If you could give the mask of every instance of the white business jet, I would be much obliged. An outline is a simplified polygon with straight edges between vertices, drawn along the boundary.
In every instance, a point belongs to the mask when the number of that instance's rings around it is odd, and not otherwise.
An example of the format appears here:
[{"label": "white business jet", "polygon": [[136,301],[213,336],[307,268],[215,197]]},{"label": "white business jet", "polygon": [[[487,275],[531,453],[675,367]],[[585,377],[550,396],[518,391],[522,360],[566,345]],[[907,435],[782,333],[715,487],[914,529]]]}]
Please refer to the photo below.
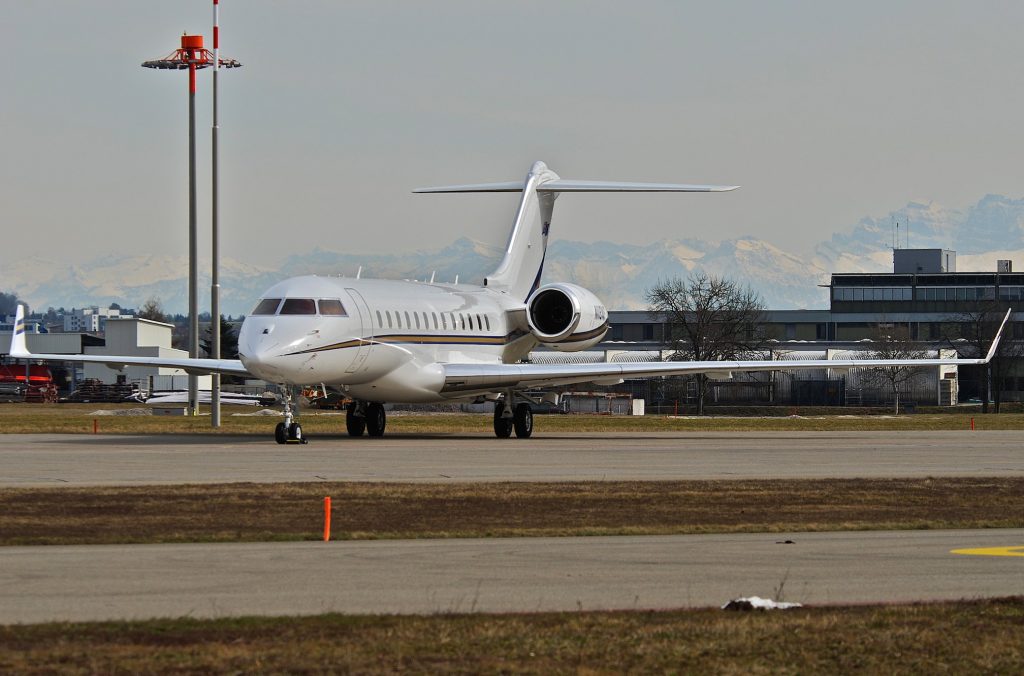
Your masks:
[{"label": "white business jet", "polygon": [[[738,187],[696,185],[565,180],[537,161],[523,181],[418,189],[422,193],[522,192],[505,254],[498,268],[478,285],[315,276],[292,277],[273,286],[263,294],[241,326],[238,344],[240,360],[33,354],[26,349],[22,306],[18,307],[10,355],[22,359],[104,363],[117,370],[129,365],[176,367],[191,373],[215,373],[254,376],[282,386],[319,385],[337,390],[354,401],[347,410],[346,425],[349,435],[383,436],[386,423],[384,403],[419,403],[486,399],[495,401],[493,427],[497,437],[530,437],[533,431],[532,400],[523,393],[529,389],[585,382],[616,384],[627,378],[703,373],[726,379],[734,372],[905,365],[936,366],[988,363],[996,349],[1003,327],[983,359],[863,360],[744,361],[572,364],[520,364],[537,345],[568,352],[584,350],[600,342],[608,329],[608,310],[589,290],[565,282],[540,285],[554,204],[561,193],[590,192],[725,192]],[[306,441],[286,397],[283,421],[275,427],[277,443]]]}]

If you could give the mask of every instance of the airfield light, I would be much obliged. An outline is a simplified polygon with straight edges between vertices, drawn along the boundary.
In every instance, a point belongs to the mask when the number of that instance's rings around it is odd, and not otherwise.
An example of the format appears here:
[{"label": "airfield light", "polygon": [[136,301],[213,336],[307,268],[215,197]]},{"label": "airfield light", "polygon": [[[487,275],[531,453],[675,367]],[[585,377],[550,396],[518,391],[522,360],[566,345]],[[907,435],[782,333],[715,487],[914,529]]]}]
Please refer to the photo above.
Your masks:
[{"label": "airfield light", "polygon": [[[142,67],[161,70],[188,70],[189,74],[189,280],[189,314],[190,320],[189,357],[198,358],[199,345],[198,326],[197,212],[196,199],[195,103],[197,70],[215,65],[226,68],[241,67],[240,63],[233,59],[221,59],[203,47],[203,35],[185,35],[181,37],[180,47],[164,58],[143,62]],[[198,415],[198,377],[189,373],[189,414]],[[213,316],[214,326],[219,330],[219,316]],[[214,358],[220,358],[218,352]]]}]

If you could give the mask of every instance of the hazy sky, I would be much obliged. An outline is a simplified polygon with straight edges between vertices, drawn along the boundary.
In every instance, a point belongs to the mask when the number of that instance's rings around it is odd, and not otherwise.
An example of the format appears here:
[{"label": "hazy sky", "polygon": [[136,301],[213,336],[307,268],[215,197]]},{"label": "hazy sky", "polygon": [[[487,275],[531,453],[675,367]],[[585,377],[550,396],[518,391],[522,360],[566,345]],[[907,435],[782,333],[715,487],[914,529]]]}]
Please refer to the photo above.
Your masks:
[{"label": "hazy sky", "polygon": [[[516,198],[510,195],[411,195],[414,186],[521,178],[536,158],[567,178],[737,183],[742,190],[720,195],[566,195],[558,201],[553,237],[643,243],[667,237],[724,238],[751,234],[798,253],[866,215],[882,215],[912,199],[931,199],[960,208],[991,192],[1022,195],[1024,2],[708,2],[654,1],[384,2],[222,0],[222,54],[243,61],[243,69],[222,72],[222,255],[267,266],[315,246],[355,252],[430,249],[464,235],[499,245],[506,239]],[[141,61],[163,56],[177,46],[181,32],[211,34],[210,0],[169,2],[0,0],[6,57],[0,69],[3,231],[0,264],[35,254],[70,262],[113,253],[187,252],[187,75],[142,69]],[[207,250],[209,215],[210,72],[201,72],[198,99],[201,241]]]}]

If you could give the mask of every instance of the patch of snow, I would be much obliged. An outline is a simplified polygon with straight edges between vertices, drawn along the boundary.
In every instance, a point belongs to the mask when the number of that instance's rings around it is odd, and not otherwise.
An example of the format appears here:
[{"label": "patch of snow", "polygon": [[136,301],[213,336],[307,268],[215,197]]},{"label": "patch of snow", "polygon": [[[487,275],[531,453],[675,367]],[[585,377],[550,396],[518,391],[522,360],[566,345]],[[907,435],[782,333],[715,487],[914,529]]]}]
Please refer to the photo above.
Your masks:
[{"label": "patch of snow", "polygon": [[743,597],[731,600],[722,606],[722,610],[768,610],[777,609],[782,610],[802,607],[801,603],[775,601],[755,596]]}]

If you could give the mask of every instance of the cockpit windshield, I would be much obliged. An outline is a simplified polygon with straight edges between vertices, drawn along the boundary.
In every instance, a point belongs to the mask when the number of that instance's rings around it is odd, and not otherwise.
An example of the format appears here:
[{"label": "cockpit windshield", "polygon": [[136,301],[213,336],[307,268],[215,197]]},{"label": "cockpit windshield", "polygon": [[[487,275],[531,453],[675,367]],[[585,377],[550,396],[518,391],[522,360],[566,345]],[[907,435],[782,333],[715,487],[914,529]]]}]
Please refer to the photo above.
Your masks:
[{"label": "cockpit windshield", "polygon": [[317,314],[316,305],[314,299],[300,298],[289,298],[284,301],[280,311],[280,315],[313,315]]},{"label": "cockpit windshield", "polygon": [[339,299],[332,299],[289,298],[285,299],[275,298],[267,298],[261,300],[251,314],[252,316],[297,315],[348,316],[347,312]]},{"label": "cockpit windshield", "polygon": [[318,302],[319,309],[321,315],[330,316],[347,316],[347,313],[339,300],[335,299],[320,299]]},{"label": "cockpit windshield", "polygon": [[260,300],[260,301],[250,315],[275,315],[281,302],[281,298],[268,298]]}]

